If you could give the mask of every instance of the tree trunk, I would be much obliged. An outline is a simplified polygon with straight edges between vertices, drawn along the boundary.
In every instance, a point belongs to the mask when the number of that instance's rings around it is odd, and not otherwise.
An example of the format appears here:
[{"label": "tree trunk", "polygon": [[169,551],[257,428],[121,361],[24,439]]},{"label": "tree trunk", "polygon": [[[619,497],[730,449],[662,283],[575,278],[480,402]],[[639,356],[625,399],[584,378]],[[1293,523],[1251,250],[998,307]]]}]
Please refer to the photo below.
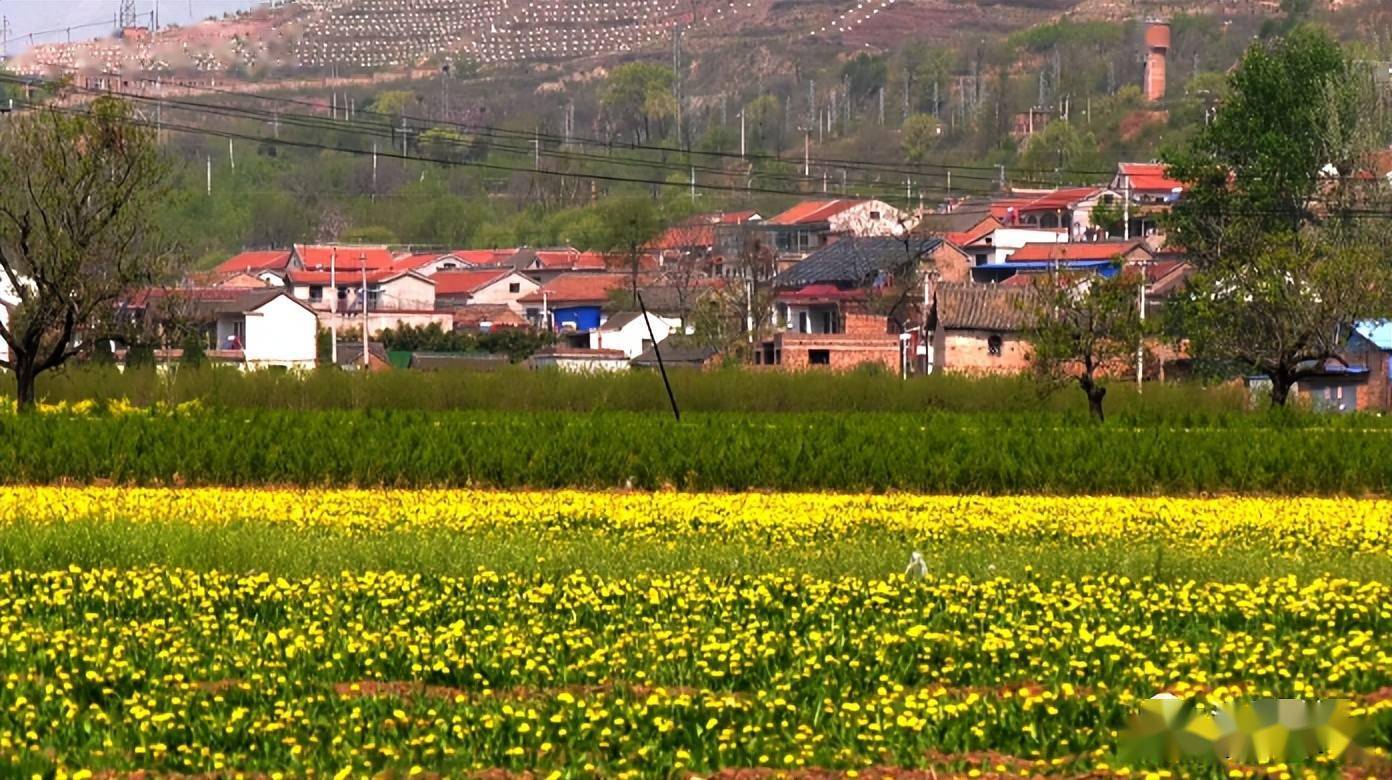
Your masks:
[{"label": "tree trunk", "polygon": [[1100,423],[1105,421],[1103,402],[1107,391],[1106,387],[1096,384],[1090,375],[1085,374],[1079,378],[1080,384],[1088,400],[1090,414]]},{"label": "tree trunk", "polygon": [[36,390],[35,385],[36,373],[30,361],[16,361],[14,368],[14,373],[16,380],[16,401],[18,411],[22,413],[31,411],[36,403]]},{"label": "tree trunk", "polygon": [[1271,377],[1271,406],[1284,408],[1289,398],[1290,389],[1294,385],[1294,381],[1284,376],[1273,373]]}]

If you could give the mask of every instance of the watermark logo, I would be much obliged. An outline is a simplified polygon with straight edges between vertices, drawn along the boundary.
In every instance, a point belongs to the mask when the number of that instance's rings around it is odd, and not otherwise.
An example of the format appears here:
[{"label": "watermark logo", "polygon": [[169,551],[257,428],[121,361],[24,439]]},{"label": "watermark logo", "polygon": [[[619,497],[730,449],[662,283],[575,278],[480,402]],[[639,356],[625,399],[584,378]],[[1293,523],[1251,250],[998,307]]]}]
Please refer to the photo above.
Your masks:
[{"label": "watermark logo", "polygon": [[1344,760],[1357,750],[1364,723],[1349,700],[1250,699],[1204,704],[1163,694],[1142,703],[1123,734],[1118,757],[1132,764],[1170,764],[1193,759],[1205,759],[1244,764],[1298,763],[1319,760]]}]

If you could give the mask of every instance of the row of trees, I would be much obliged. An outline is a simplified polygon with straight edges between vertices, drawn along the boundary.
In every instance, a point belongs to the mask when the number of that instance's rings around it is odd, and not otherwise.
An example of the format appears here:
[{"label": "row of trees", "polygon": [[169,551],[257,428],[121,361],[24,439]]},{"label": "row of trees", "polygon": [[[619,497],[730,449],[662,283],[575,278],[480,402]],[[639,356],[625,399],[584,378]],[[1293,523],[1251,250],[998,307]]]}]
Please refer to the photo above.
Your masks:
[{"label": "row of trees", "polygon": [[1182,342],[1194,358],[1223,369],[1269,376],[1273,405],[1284,405],[1297,382],[1324,373],[1331,360],[1342,364],[1350,326],[1358,319],[1384,317],[1392,310],[1392,258],[1388,257],[1387,184],[1371,175],[1374,155],[1392,140],[1374,76],[1319,28],[1300,25],[1281,38],[1254,44],[1230,78],[1228,99],[1212,121],[1185,146],[1165,156],[1173,176],[1192,185],[1171,215],[1168,240],[1186,251],[1197,271],[1167,323],[1143,323],[1136,296],[1142,280],[1124,272],[1110,279],[1050,279],[1035,298],[1034,355],[1037,369],[1047,378],[1077,380],[1095,415],[1102,418],[1103,376],[1120,374],[1149,338],[1167,335]]}]

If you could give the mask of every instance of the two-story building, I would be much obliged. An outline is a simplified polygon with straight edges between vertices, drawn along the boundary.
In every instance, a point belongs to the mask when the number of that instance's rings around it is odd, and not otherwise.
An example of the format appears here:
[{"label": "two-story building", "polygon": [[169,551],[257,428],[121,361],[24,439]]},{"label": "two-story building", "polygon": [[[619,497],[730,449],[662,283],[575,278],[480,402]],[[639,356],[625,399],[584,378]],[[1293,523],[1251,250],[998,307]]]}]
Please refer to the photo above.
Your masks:
[{"label": "two-story building", "polygon": [[788,266],[844,237],[880,237],[901,235],[913,227],[913,218],[884,201],[856,199],[806,200],[773,217],[758,223],[768,236],[768,242],[777,251],[780,268]]}]

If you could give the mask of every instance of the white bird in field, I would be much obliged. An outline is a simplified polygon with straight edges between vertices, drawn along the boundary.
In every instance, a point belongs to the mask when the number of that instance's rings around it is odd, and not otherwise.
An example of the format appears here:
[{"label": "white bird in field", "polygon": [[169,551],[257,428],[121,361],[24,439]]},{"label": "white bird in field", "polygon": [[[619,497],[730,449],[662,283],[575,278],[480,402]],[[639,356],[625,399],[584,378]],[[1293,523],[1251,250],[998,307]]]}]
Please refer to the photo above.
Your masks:
[{"label": "white bird in field", "polygon": [[919,551],[913,551],[905,572],[905,576],[913,576],[921,578],[926,577],[927,573],[927,565],[925,560]]}]

